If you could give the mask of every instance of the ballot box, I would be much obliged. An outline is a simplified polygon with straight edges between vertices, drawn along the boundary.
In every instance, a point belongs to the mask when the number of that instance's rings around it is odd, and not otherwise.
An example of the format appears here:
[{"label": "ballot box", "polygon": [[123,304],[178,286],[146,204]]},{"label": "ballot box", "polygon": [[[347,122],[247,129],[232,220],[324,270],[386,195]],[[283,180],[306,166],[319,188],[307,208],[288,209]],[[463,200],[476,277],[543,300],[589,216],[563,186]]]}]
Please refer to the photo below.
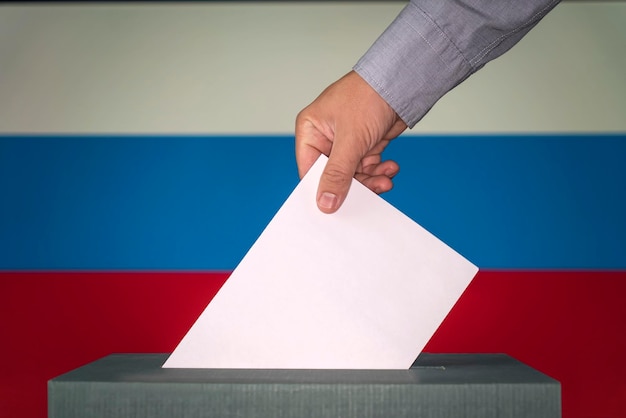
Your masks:
[{"label": "ballot box", "polygon": [[422,353],[409,370],[343,370],[183,369],[161,368],[168,354],[113,354],[48,381],[48,410],[50,418],[91,417],[132,418],[241,417],[277,418],[286,417],[379,417],[383,418],[398,417],[555,418],[561,416],[561,394],[559,382],[504,354],[434,354]]}]

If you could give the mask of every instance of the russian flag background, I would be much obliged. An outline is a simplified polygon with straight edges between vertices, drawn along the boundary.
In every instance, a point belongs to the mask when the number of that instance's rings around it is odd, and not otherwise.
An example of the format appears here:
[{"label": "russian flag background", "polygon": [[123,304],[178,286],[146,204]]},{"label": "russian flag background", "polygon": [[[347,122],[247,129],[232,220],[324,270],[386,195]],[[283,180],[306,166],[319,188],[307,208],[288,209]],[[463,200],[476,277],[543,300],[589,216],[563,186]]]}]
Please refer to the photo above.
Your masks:
[{"label": "russian flag background", "polygon": [[[134,4],[2,6],[0,15],[0,352],[4,365],[0,380],[0,417],[40,417],[46,414],[46,380],[114,352],[171,352],[298,182],[293,150],[293,125],[296,113],[351,66],[404,5],[400,2],[302,3],[205,3],[189,4]],[[622,3],[565,3],[561,5],[507,55],[492,63],[444,98],[414,130],[393,141],[386,155],[401,163],[395,189],[383,197],[482,269],[425,349],[431,352],[499,352],[508,354],[562,382],[563,417],[626,417],[626,303],[626,81],[626,6]]]}]

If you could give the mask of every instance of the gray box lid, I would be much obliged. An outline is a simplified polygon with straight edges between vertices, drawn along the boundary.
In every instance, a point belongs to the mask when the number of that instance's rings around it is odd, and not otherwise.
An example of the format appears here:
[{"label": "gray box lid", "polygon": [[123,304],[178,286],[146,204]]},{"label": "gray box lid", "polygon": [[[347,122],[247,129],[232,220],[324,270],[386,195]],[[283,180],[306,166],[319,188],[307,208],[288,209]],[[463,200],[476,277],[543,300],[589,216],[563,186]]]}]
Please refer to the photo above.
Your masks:
[{"label": "gray box lid", "polygon": [[559,382],[506,355],[500,354],[433,354],[423,353],[409,370],[255,370],[233,369],[161,369],[168,354],[114,354],[106,357],[53,379],[48,383],[49,417],[109,417],[113,418],[164,417],[180,418],[195,417],[356,417],[406,417],[555,418],[561,416],[561,392]]}]

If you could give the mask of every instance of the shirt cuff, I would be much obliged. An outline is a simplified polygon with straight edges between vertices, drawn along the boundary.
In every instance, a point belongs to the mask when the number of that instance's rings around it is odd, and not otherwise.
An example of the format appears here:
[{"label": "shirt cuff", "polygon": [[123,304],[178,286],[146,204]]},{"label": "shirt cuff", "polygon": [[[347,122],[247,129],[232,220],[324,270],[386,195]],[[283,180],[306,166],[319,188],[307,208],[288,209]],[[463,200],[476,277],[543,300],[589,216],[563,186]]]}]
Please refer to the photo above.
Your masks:
[{"label": "shirt cuff", "polygon": [[472,67],[462,53],[438,26],[415,4],[409,3],[357,63],[353,69],[387,101],[405,123],[411,128],[421,119],[442,96],[472,73]]}]

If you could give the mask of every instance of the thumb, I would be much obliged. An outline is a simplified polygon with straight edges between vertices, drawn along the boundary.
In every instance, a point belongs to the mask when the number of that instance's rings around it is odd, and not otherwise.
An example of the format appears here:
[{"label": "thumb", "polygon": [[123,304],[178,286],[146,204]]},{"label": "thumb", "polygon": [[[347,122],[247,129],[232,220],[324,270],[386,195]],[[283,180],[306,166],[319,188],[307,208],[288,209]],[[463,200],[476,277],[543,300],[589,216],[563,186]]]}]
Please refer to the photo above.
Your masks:
[{"label": "thumb", "polygon": [[352,155],[354,151],[350,152],[350,149],[342,150],[337,142],[331,152],[328,161],[320,178],[317,194],[317,204],[319,209],[325,213],[333,213],[337,211],[344,201],[347,195],[354,175],[360,160],[357,155]]}]

